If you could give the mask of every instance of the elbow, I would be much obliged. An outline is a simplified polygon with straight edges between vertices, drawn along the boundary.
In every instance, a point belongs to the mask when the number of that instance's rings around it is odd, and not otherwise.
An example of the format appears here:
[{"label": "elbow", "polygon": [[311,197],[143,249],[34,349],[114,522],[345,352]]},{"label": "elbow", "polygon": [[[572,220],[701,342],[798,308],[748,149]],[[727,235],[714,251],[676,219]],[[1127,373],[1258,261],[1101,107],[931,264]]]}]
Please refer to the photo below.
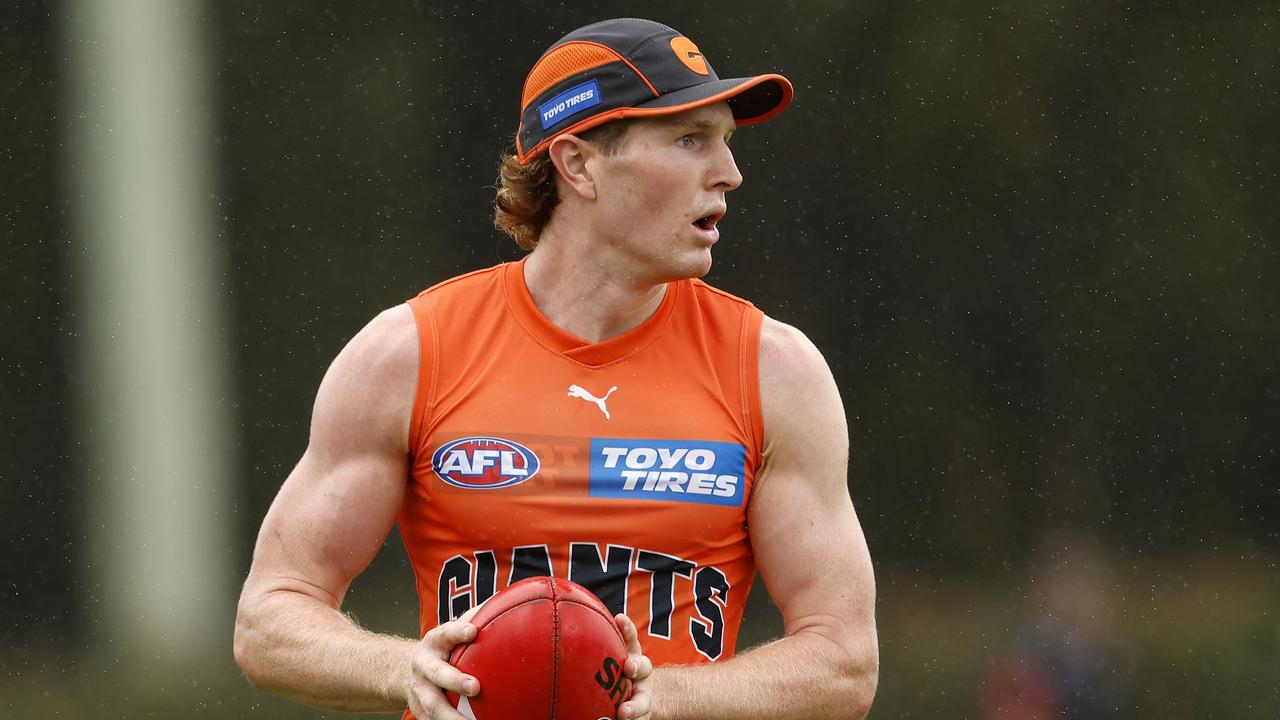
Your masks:
[{"label": "elbow", "polygon": [[848,716],[849,720],[861,720],[867,716],[871,709],[878,686],[878,664],[864,670],[857,676],[853,680],[849,703],[850,711]]},{"label": "elbow", "polygon": [[[828,679],[821,684],[820,705],[810,706],[813,710],[821,707],[824,712],[819,716],[827,720],[863,720],[870,711],[878,688],[879,668],[878,640],[873,625],[869,630],[836,624],[809,636],[821,639],[815,650],[822,659],[814,668],[820,676]],[[814,717],[812,711],[805,716]]]},{"label": "elbow", "polygon": [[252,648],[249,631],[243,617],[243,611],[237,614],[233,638],[233,653],[235,661],[240,670],[251,683],[258,685],[254,680],[254,668]]},{"label": "elbow", "polygon": [[868,667],[861,667],[846,676],[840,686],[842,691],[840,700],[833,704],[833,708],[841,708],[832,716],[837,720],[863,720],[870,713],[878,685],[878,667],[874,666]]},{"label": "elbow", "polygon": [[259,660],[254,625],[250,615],[242,604],[237,613],[233,637],[233,653],[236,664],[248,681],[256,687],[263,687],[263,681],[260,671],[262,664]]},{"label": "elbow", "polygon": [[865,647],[848,653],[840,670],[843,681],[840,685],[843,697],[839,706],[845,708],[845,712],[839,714],[839,720],[861,720],[869,714],[878,688],[879,666],[878,650],[873,643],[870,647]]}]

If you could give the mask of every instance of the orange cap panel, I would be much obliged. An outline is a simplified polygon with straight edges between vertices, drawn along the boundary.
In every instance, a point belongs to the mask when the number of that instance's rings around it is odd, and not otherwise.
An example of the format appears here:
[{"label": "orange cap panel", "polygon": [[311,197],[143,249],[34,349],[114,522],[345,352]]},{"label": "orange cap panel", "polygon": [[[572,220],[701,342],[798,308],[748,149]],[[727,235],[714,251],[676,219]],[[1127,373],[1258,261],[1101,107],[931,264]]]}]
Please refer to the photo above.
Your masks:
[{"label": "orange cap panel", "polygon": [[570,42],[554,48],[538,61],[527,77],[522,96],[521,106],[522,110],[528,106],[530,102],[564,79],[613,62],[624,62],[648,84],[647,79],[618,53],[601,44],[588,42]]}]

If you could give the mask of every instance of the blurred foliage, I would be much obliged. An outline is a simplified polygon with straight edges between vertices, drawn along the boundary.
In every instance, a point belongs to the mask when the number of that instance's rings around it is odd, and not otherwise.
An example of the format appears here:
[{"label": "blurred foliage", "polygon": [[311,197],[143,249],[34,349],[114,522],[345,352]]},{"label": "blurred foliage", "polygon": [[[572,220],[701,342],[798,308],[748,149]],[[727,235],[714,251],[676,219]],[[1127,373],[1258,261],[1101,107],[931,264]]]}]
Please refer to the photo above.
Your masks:
[{"label": "blurred foliage", "polygon": [[[1140,693],[1130,717],[1275,717],[1279,712],[1280,473],[1278,171],[1280,5],[1272,2],[753,2],[653,3],[643,13],[693,36],[722,77],[779,69],[797,85],[795,106],[775,121],[738,133],[734,146],[747,183],[732,195],[711,280],[808,333],[828,357],[845,398],[852,440],[850,484],[880,572],[884,677],[875,717],[975,717],[976,688],[1033,608],[1033,551],[1048,528],[1070,528],[1109,551],[1109,607]],[[217,56],[221,244],[231,260],[242,494],[237,506],[243,570],[264,510],[305,444],[311,398],[330,358],[376,312],[452,275],[519,256],[489,224],[497,154],[512,139],[523,73],[554,38],[588,21],[635,12],[621,3],[372,4],[226,1],[208,10]],[[10,708],[48,701],[61,718],[128,706],[141,715],[320,717],[243,685],[227,657],[144,688],[79,655],[70,618],[92,595],[75,587],[74,487],[91,475],[75,465],[65,399],[78,392],[65,354],[73,325],[60,174],[61,153],[57,6],[15,3],[0,11],[6,173],[0,183],[5,209],[3,386],[4,606],[8,644],[0,693]],[[391,547],[352,591],[357,615],[387,629],[412,627],[414,612],[407,566]]]}]

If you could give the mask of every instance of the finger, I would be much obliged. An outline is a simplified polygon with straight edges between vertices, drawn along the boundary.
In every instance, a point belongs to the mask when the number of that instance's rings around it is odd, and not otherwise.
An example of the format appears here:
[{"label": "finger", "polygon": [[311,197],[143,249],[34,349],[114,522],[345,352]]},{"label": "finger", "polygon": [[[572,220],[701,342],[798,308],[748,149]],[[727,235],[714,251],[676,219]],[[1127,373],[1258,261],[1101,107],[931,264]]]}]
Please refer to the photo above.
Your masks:
[{"label": "finger", "polygon": [[413,667],[416,677],[423,679],[435,687],[473,698],[480,690],[479,681],[474,677],[462,672],[442,659],[426,656],[419,656],[414,658]]},{"label": "finger", "polygon": [[438,688],[420,680],[416,680],[410,683],[409,708],[415,718],[419,720],[469,720],[454,709]]},{"label": "finger", "polygon": [[440,652],[445,656],[456,646],[474,639],[478,631],[476,627],[470,623],[458,620],[444,623],[430,630],[422,639],[425,644]]},{"label": "finger", "polygon": [[629,655],[623,665],[624,675],[634,681],[639,681],[647,678],[652,674],[653,668],[651,659],[644,655]]},{"label": "finger", "polygon": [[635,626],[627,615],[619,613],[614,618],[626,644],[629,655],[639,655],[643,653],[638,640],[638,632]]},{"label": "finger", "polygon": [[617,717],[621,720],[647,720],[651,712],[651,705],[650,696],[647,690],[641,687],[637,687],[632,697],[619,706]]},{"label": "finger", "polygon": [[638,632],[633,622],[624,614],[620,614],[614,617],[628,649],[628,657],[623,663],[624,674],[634,680],[642,680],[648,677],[652,672],[652,661],[644,655],[638,640]]}]

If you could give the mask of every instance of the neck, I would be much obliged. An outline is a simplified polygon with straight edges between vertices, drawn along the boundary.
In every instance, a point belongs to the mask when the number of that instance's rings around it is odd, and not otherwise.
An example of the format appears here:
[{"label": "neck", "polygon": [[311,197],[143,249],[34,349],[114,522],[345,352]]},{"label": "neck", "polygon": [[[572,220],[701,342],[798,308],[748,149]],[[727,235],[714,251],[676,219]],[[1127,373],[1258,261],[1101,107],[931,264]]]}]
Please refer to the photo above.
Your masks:
[{"label": "neck", "polygon": [[640,325],[658,309],[665,295],[666,283],[639,276],[611,260],[604,244],[586,233],[567,233],[565,228],[549,227],[524,265],[524,279],[535,304],[543,315],[556,326],[588,342],[597,343],[622,334]]}]

